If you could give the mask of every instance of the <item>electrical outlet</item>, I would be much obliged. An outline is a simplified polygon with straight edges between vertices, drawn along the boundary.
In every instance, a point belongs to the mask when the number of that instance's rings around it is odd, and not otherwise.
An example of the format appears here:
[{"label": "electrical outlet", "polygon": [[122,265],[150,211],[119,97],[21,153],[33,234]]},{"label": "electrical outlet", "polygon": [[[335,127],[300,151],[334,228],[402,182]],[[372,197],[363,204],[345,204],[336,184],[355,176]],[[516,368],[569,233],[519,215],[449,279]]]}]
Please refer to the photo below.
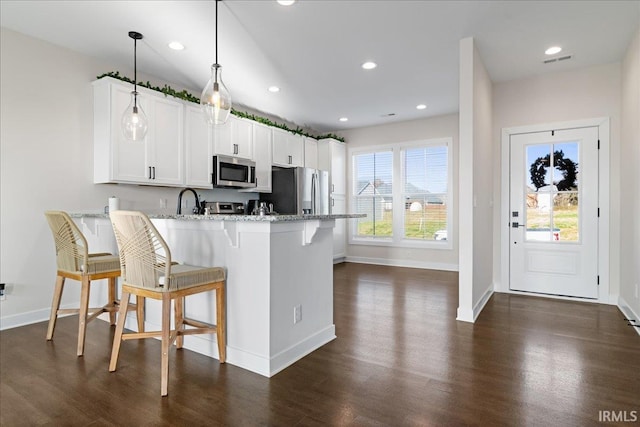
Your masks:
[{"label": "electrical outlet", "polygon": [[639,286],[637,282],[635,285],[635,298],[638,299],[639,297]]},{"label": "electrical outlet", "polygon": [[165,198],[161,198],[160,201],[160,208],[167,208],[167,199]]},{"label": "electrical outlet", "polygon": [[302,318],[301,309],[301,305],[296,305],[298,306],[294,306],[294,322],[292,323],[296,324],[300,322]]},{"label": "electrical outlet", "polygon": [[2,301],[6,299],[5,288],[5,283],[0,283],[0,301]]}]

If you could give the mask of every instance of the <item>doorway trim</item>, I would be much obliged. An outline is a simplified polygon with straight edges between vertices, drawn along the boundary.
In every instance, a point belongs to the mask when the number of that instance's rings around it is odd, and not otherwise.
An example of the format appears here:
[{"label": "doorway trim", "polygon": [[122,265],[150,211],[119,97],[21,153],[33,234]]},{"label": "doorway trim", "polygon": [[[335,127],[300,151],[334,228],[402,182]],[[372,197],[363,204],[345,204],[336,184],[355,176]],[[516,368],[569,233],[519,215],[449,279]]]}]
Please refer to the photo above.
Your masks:
[{"label": "doorway trim", "polygon": [[[609,232],[610,222],[610,117],[601,117],[588,119],[569,121],[544,123],[540,124],[507,128],[502,128],[501,137],[501,207],[499,224],[500,236],[500,282],[494,287],[496,292],[538,296],[551,298],[600,303],[617,305],[619,296],[610,294],[610,268],[609,264],[610,250]],[[510,136],[516,134],[529,133],[563,129],[583,128],[581,127],[598,127],[599,144],[598,204],[600,211],[598,234],[598,273],[599,277],[598,298],[590,300],[586,299],[540,294],[511,290],[509,284],[509,228],[510,220],[509,216],[510,196]]]}]

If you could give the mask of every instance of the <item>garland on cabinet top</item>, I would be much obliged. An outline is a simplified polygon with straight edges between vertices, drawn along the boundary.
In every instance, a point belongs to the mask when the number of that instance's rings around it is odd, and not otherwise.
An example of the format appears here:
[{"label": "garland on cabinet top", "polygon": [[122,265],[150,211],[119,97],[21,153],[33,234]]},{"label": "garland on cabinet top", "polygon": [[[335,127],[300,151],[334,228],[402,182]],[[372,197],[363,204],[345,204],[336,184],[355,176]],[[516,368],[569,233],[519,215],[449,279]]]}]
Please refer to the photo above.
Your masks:
[{"label": "garland on cabinet top", "polygon": [[[346,142],[343,138],[331,133],[316,136],[305,132],[302,128],[290,129],[287,125],[274,122],[266,118],[245,112],[232,109],[231,113],[241,118],[246,118],[269,126],[278,128],[293,133],[317,139],[331,138],[342,142]],[[199,104],[201,100],[185,90],[179,92],[165,84],[164,87],[152,86],[148,80],[147,82],[137,82],[137,85],[162,93],[166,96],[169,95],[176,98]],[[97,80],[106,77],[110,77],[132,84],[135,82],[125,76],[121,76],[118,71],[110,72],[97,76]]]}]

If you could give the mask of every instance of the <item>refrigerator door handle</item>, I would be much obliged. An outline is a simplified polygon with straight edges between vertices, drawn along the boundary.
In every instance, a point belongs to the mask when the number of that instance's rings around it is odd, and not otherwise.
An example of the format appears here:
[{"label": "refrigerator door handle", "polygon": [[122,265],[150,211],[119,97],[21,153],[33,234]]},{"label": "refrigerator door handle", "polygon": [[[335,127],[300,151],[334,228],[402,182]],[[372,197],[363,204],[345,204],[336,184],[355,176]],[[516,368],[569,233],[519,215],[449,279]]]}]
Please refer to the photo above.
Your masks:
[{"label": "refrigerator door handle", "polygon": [[312,214],[316,214],[317,212],[317,205],[316,207],[317,199],[317,192],[318,178],[316,173],[312,173],[311,198],[311,204]]}]

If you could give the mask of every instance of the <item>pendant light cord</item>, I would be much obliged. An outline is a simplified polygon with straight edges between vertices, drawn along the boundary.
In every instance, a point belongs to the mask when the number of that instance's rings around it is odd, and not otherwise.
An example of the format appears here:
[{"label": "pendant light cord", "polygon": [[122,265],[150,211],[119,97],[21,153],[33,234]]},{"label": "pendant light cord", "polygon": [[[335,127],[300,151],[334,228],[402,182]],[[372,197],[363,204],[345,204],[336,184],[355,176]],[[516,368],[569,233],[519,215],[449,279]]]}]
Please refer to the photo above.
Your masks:
[{"label": "pendant light cord", "polygon": [[134,38],[134,97],[137,101],[137,40],[138,39]]},{"label": "pendant light cord", "polygon": [[215,0],[215,63],[218,64],[218,4],[219,0]]}]

